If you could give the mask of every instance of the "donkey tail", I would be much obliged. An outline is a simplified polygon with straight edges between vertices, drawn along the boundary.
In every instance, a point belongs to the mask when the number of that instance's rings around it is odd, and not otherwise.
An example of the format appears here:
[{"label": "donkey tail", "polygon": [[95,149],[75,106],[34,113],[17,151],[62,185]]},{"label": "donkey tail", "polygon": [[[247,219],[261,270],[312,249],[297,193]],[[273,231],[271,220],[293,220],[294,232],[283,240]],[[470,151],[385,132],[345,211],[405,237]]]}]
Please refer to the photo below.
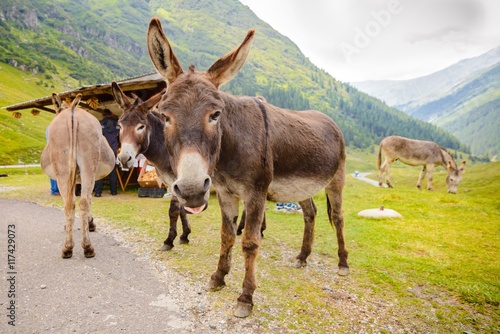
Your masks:
[{"label": "donkey tail", "polygon": [[79,94],[74,100],[71,105],[71,117],[69,127],[69,141],[68,164],[68,181],[67,194],[68,202],[71,203],[73,202],[74,190],[76,186],[77,160],[76,156],[77,154],[77,142],[78,124],[74,116],[76,107],[80,101],[81,97],[81,94]]},{"label": "donkey tail", "polygon": [[377,170],[380,170],[382,157],[382,143],[380,143],[378,154],[377,161]]}]

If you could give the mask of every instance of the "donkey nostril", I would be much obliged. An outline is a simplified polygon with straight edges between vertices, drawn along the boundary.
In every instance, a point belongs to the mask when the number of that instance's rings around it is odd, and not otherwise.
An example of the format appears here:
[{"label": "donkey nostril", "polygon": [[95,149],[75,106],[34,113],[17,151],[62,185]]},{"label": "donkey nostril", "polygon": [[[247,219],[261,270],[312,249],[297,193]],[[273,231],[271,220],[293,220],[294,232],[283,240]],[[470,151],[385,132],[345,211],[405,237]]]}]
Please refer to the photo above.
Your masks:
[{"label": "donkey nostril", "polygon": [[207,192],[209,190],[210,184],[210,178],[207,177],[204,182],[204,192]]},{"label": "donkey nostril", "polygon": [[182,197],[182,196],[179,186],[176,184],[173,185],[173,190],[176,195],[180,197]]},{"label": "donkey nostril", "polygon": [[127,162],[131,160],[132,158],[130,155],[127,161]]}]

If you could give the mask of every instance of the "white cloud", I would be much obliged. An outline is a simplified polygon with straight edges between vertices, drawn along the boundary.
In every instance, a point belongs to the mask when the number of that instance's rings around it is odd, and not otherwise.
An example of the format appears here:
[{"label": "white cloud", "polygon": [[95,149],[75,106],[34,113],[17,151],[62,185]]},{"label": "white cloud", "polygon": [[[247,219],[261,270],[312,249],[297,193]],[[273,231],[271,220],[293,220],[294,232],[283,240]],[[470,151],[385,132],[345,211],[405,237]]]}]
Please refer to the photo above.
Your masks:
[{"label": "white cloud", "polygon": [[[495,0],[312,0],[308,1],[296,0],[240,0],[249,6],[258,16],[297,44],[304,54],[318,66],[326,70],[335,77],[344,81],[358,81],[372,79],[405,79],[430,73],[450,65],[462,59],[478,55],[500,45],[500,21],[497,16],[500,11],[500,1]],[[346,57],[346,49],[348,45],[352,46],[350,57]]]}]

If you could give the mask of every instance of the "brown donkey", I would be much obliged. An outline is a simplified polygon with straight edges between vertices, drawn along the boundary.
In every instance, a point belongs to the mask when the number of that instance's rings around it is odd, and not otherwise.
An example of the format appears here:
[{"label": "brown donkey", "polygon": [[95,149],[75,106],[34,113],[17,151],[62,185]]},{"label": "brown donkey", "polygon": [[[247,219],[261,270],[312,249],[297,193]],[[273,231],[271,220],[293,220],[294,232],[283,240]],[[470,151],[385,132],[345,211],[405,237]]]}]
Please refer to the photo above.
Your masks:
[{"label": "brown donkey", "polygon": [[62,251],[62,258],[68,258],[72,256],[74,244],[73,237],[73,228],[75,217],[75,187],[77,183],[82,183],[81,196],[79,204],[82,235],[82,245],[85,257],[93,257],[95,253],[88,233],[95,230],[91,209],[91,196],[95,180],[103,178],[110,173],[115,164],[115,157],[113,152],[103,135],[100,123],[95,117],[77,106],[81,98],[81,93],[76,97],[70,106],[64,106],[57,94],[53,93],[52,97],[56,112],[56,116],[49,125],[47,145],[41,155],[41,166],[44,172],[50,177],[57,180],[61,195],[64,201],[64,208],[66,221],[65,228],[65,239]]},{"label": "brown donkey", "polygon": [[292,111],[279,108],[254,97],[236,97],[219,90],[220,85],[232,79],[242,67],[248,55],[255,32],[250,30],[240,46],[217,61],[205,72],[197,72],[193,65],[184,73],[163,31],[159,19],[155,18],[150,21],[147,40],[150,56],[157,71],[167,79],[167,89],[157,108],[165,117],[165,136],[168,153],[176,179],[172,187],[173,192],[187,211],[198,214],[206,207],[212,182],[216,189],[222,214],[220,255],[217,269],[211,277],[208,287],[215,291],[225,286],[224,279],[231,267],[231,255],[236,236],[239,202],[243,200],[246,213],[246,223],[242,238],[242,246],[245,262],[245,273],[242,292],[238,299],[234,314],[240,318],[250,315],[253,305],[253,294],[257,285],[255,278],[255,263],[261,239],[260,231],[267,198],[274,201],[298,201],[303,210],[306,225],[304,237],[310,247],[312,243],[316,211],[311,197],[322,189],[326,189],[329,221],[337,230],[339,275],[348,275],[347,253],[343,235],[342,192],[345,176],[345,151],[343,135],[337,125],[326,115],[317,111]]},{"label": "brown donkey", "polygon": [[[175,180],[165,144],[165,138],[164,133],[165,121],[162,115],[152,110],[155,105],[160,101],[161,94],[154,95],[148,101],[142,101],[139,97],[131,98],[124,94],[116,82],[112,82],[112,90],[115,100],[122,109],[123,113],[119,120],[121,149],[118,155],[118,160],[121,165],[129,168],[133,166],[136,157],[141,153],[154,165],[161,180],[170,187]],[[183,232],[180,238],[180,243],[185,244],[189,243],[188,237],[191,231],[185,210],[181,207],[176,197],[172,196],[169,209],[169,214],[170,226],[168,236],[159,250],[171,250],[174,246],[174,241],[177,235],[177,223],[179,216],[181,219]]]},{"label": "brown donkey", "polygon": [[[398,136],[390,136],[385,138],[381,141],[377,161],[377,166],[379,170],[379,184],[382,188],[384,176],[388,187],[392,188],[389,175],[390,169],[390,165],[396,160],[411,166],[423,166],[417,182],[417,188],[421,189],[421,182],[427,173],[428,183],[427,190],[433,190],[432,182],[433,178],[432,173],[434,168],[438,166],[442,166],[447,169],[448,175],[446,180],[448,187],[448,192],[455,194],[462,179],[462,175],[465,169],[466,161],[463,161],[461,166],[458,168],[451,154],[434,142],[410,139]],[[384,163],[381,165],[382,156],[382,152],[385,157]]]}]

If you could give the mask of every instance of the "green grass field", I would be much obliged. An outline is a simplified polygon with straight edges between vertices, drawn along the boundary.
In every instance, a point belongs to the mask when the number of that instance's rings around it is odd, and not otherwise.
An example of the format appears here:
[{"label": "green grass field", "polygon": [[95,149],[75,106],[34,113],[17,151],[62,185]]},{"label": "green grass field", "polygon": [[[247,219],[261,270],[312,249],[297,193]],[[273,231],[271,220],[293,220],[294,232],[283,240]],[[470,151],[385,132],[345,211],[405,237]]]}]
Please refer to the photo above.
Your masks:
[{"label": "green grass field", "polygon": [[[434,191],[416,190],[415,185],[420,169],[396,164],[392,170],[395,189],[382,189],[362,182],[349,175],[344,193],[345,232],[351,269],[351,275],[343,279],[335,274],[337,262],[335,235],[327,220],[324,194],[320,193],[315,198],[318,209],[314,249],[306,268],[296,269],[291,265],[300,248],[303,226],[301,215],[274,212],[274,203],[268,203],[267,217],[268,227],[261,245],[257,270],[258,287],[255,293],[255,307],[252,317],[258,317],[266,328],[286,328],[291,332],[303,333],[340,332],[411,332],[444,333],[480,332],[495,333],[499,332],[500,276],[500,220],[497,216],[500,212],[500,162],[467,166],[458,194],[447,194],[444,169],[436,169],[434,177]],[[169,199],[137,198],[137,188],[131,188],[113,198],[105,192],[103,197],[93,199],[93,213],[98,219],[128,234],[131,242],[142,244],[143,249],[149,249],[155,259],[180,272],[191,282],[206,282],[216,267],[219,248],[219,233],[220,215],[216,197],[212,196],[208,210],[198,216],[190,216],[192,231],[190,245],[177,245],[171,253],[156,251],[168,234],[167,217]],[[0,170],[10,176],[0,179],[0,196],[36,202],[45,206],[62,207],[62,199],[49,196],[49,179],[37,169]],[[214,294],[214,306],[230,310],[239,294],[243,275],[243,260],[238,242],[233,253],[233,268],[226,280],[228,287]],[[358,211],[381,206],[399,211],[405,218],[380,220],[357,217]],[[368,153],[355,152],[349,156],[348,170],[366,170],[373,165],[374,158]],[[104,254],[104,250],[96,249],[97,254]]]}]

